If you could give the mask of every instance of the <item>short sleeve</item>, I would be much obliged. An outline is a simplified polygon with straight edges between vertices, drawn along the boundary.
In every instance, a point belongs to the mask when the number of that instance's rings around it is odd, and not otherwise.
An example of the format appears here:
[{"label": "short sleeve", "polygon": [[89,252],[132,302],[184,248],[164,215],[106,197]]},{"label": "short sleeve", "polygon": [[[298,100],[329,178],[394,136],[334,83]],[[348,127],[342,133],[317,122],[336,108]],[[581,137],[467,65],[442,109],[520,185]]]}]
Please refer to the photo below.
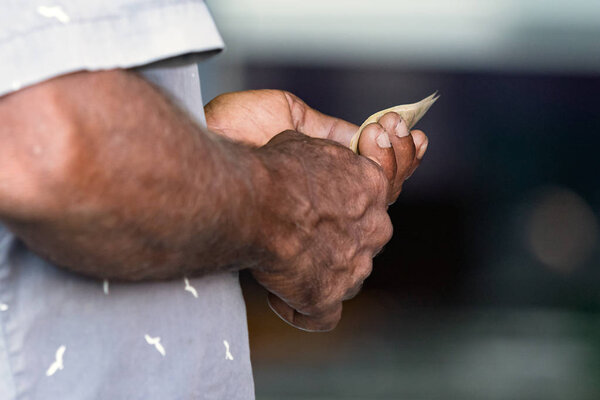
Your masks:
[{"label": "short sleeve", "polygon": [[0,15],[0,96],[27,86],[64,74],[81,70],[98,70],[116,68],[132,68],[179,56],[223,50],[224,44],[208,8],[203,0],[62,0],[54,5],[50,2],[41,2],[33,0],[7,0]]}]

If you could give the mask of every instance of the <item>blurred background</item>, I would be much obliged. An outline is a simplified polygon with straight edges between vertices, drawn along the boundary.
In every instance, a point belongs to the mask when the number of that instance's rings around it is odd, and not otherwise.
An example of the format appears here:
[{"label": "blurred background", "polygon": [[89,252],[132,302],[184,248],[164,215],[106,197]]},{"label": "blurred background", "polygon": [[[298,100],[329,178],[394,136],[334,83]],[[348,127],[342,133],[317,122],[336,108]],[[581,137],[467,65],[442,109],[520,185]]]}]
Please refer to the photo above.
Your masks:
[{"label": "blurred background", "polygon": [[247,305],[257,398],[307,400],[350,399],[600,399],[600,253],[599,248],[600,166],[600,0],[461,0],[302,0],[208,0],[228,47],[226,52],[200,66],[205,101],[227,91],[265,88],[288,89],[315,108],[358,124],[375,111],[399,104],[415,102],[437,90],[442,96],[417,127],[426,131],[431,141],[422,166],[406,184],[400,200],[390,209],[396,232],[384,252],[375,259],[374,271],[358,297],[346,303],[341,324],[333,333],[308,334],[289,327],[268,310],[265,292],[246,275],[242,276]]}]

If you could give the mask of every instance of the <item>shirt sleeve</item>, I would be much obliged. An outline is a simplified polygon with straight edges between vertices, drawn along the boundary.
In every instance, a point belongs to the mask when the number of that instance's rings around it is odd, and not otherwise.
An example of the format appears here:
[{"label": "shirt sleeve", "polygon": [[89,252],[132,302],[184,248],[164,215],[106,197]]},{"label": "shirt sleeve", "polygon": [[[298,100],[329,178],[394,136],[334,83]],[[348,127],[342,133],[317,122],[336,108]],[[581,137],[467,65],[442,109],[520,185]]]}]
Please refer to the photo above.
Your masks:
[{"label": "shirt sleeve", "polygon": [[9,0],[0,14],[0,96],[30,85],[64,74],[81,70],[95,70],[136,67],[179,56],[223,50],[224,45],[210,12],[203,0],[63,0],[53,5],[39,5],[48,3],[31,0]]}]

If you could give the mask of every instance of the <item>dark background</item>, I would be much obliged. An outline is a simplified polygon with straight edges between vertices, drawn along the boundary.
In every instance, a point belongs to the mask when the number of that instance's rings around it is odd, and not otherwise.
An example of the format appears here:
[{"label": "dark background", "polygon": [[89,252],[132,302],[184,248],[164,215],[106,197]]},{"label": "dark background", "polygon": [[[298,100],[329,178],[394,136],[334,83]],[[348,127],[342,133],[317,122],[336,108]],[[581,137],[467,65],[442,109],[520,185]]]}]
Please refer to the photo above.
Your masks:
[{"label": "dark background", "polygon": [[[332,333],[312,334],[298,331],[278,319],[268,308],[264,291],[245,273],[241,274],[248,310],[251,347],[258,399],[600,399],[600,261],[597,218],[600,207],[600,71],[552,68],[494,68],[421,64],[405,62],[357,63],[329,63],[302,57],[274,61],[272,57],[231,62],[228,53],[200,66],[207,101],[224,90],[272,88],[289,90],[318,110],[359,124],[374,112],[398,104],[415,102],[437,90],[442,96],[417,126],[428,134],[431,143],[421,167],[406,184],[399,201],[389,209],[395,228],[394,237],[374,262],[374,270],[359,296],[345,304],[341,325]],[[586,60],[594,57],[595,47],[586,50]]]}]

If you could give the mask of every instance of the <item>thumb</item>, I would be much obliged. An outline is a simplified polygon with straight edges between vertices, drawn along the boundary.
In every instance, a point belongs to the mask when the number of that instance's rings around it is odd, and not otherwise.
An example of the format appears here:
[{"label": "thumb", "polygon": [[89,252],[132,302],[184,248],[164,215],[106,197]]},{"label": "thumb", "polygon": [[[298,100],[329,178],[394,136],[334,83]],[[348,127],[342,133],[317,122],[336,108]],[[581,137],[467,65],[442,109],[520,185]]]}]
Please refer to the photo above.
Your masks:
[{"label": "thumb", "polygon": [[350,147],[350,142],[359,127],[342,119],[330,116],[322,113],[309,106],[298,97],[288,92],[284,92],[291,111],[293,129],[312,137],[332,140],[346,147]]},{"label": "thumb", "polygon": [[358,150],[359,154],[371,159],[379,165],[383,170],[390,184],[391,189],[396,176],[397,168],[395,153],[388,134],[380,124],[376,123],[368,124],[363,130],[358,145]]}]

